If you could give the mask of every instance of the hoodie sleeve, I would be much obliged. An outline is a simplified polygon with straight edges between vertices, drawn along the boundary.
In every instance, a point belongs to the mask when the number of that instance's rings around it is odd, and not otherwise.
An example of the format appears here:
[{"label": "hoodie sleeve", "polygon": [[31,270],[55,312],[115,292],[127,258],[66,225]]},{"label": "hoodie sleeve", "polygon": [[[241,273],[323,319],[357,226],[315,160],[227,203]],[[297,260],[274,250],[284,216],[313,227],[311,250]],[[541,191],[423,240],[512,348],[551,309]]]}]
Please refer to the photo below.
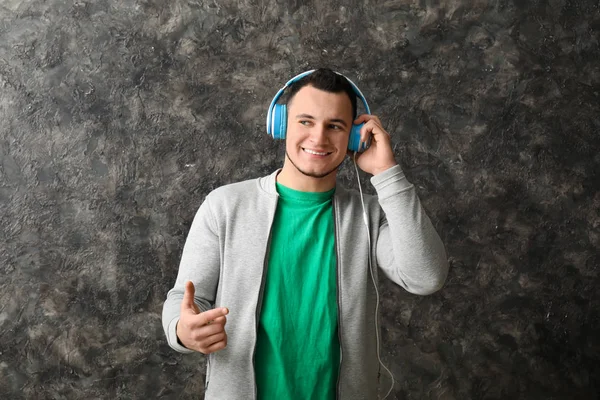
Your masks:
[{"label": "hoodie sleeve", "polygon": [[213,216],[210,209],[209,195],[200,207],[196,214],[187,237],[182,254],[177,277],[174,287],[168,292],[166,301],[163,306],[162,319],[163,328],[169,345],[175,350],[182,353],[192,353],[193,351],[179,344],[176,332],[176,326],[180,316],[180,309],[185,287],[185,283],[188,279],[193,282],[195,289],[195,302],[202,312],[212,308],[215,301],[217,286],[220,274],[220,264],[219,241]]},{"label": "hoodie sleeve", "polygon": [[448,261],[443,243],[422,207],[414,186],[407,180],[401,167],[397,165],[372,177],[371,182],[377,191],[379,203],[385,215],[380,224],[379,235],[377,239],[377,263],[387,277],[413,294],[425,295],[433,293],[442,287],[446,279],[448,271]]}]

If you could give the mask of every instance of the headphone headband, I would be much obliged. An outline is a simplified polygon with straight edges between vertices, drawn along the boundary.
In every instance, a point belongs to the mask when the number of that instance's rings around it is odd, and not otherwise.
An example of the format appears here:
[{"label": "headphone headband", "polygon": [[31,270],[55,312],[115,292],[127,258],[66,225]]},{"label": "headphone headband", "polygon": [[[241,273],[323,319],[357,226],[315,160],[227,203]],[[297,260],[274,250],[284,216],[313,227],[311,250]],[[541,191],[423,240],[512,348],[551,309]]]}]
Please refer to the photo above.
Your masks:
[{"label": "headphone headband", "polygon": [[[290,86],[294,83],[308,75],[312,74],[316,70],[314,69],[299,74],[292,78],[277,92],[270,105],[268,111],[266,121],[267,133],[273,136],[275,129],[273,125],[275,120],[272,117],[272,113],[275,106],[280,97],[282,96],[286,88]],[[361,101],[365,109],[367,114],[370,114],[370,109],[366,100],[364,96],[360,90],[355,83],[344,75],[335,71],[334,71],[337,75],[341,76],[347,80],[350,84],[353,89],[355,94]]]}]

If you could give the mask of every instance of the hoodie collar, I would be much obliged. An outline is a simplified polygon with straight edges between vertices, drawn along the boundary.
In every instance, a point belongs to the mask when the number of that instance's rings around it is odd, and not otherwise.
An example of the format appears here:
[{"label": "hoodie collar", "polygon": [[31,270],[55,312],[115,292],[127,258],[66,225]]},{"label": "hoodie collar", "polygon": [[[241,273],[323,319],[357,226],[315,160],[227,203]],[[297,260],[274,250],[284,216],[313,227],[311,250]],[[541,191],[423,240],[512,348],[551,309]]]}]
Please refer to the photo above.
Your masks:
[{"label": "hoodie collar", "polygon": [[[283,169],[279,168],[269,175],[259,178],[259,186],[266,192],[270,195],[274,196],[278,196],[276,185],[276,177],[278,173]],[[336,190],[334,194],[334,198],[339,196],[346,191],[345,190],[340,183],[336,181]]]}]

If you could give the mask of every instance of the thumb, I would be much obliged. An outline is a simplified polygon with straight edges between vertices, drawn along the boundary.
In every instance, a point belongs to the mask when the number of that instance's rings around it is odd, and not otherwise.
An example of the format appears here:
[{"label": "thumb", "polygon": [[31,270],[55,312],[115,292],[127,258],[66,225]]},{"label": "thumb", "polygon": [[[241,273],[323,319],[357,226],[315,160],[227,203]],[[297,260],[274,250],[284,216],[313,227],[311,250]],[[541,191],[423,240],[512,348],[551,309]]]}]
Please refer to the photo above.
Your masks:
[{"label": "thumb", "polygon": [[188,310],[192,310],[195,314],[199,314],[200,311],[194,300],[195,290],[193,282],[187,281],[185,285],[185,289],[181,305],[181,311]]}]

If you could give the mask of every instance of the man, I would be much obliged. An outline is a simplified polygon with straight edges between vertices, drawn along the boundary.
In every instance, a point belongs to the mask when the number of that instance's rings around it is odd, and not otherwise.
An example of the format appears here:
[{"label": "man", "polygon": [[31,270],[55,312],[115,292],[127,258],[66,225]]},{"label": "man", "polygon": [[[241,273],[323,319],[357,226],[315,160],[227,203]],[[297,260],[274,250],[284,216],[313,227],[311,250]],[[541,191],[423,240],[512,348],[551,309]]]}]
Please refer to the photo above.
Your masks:
[{"label": "man", "polygon": [[[413,185],[409,183],[395,160],[389,136],[376,116],[365,114],[356,118],[356,87],[344,77],[327,69],[319,69],[290,84],[287,102],[286,153],[283,168],[265,177],[224,186],[210,193],[199,208],[186,241],[175,286],[169,292],[163,310],[163,324],[170,347],[183,353],[199,352],[208,355],[205,399],[376,399],[379,372],[377,317],[377,266],[390,279],[410,292],[425,295],[440,289],[446,278],[448,266],[443,244],[422,208]],[[369,174],[378,196],[364,196],[364,210],[360,195],[336,184],[337,169],[348,154],[349,135],[353,124],[363,124],[359,137],[363,143],[371,136],[371,146],[355,158],[358,167]],[[363,210],[368,226],[364,226]]]}]

